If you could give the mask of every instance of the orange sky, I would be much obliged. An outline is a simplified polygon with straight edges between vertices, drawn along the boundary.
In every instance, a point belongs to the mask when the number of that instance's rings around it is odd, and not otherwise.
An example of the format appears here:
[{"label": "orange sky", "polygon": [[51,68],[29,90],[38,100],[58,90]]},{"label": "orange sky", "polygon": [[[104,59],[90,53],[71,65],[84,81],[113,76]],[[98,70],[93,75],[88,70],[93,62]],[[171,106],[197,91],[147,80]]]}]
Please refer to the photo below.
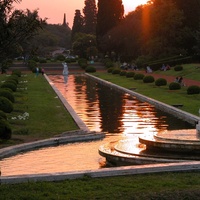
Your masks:
[{"label": "orange sky", "polygon": [[[47,22],[51,24],[62,24],[64,15],[65,12],[66,16],[66,20],[69,24],[70,28],[71,26],[72,28],[75,11],[77,9],[81,10],[81,13],[84,7],[85,3],[84,5],[85,0],[21,0],[23,1],[19,4],[12,4],[18,9],[23,9],[23,10],[27,8],[30,10],[39,9],[39,16],[42,18],[48,18]],[[147,0],[122,0],[125,8],[125,14],[126,14],[130,11],[134,10],[137,5],[143,4],[147,2]]]}]

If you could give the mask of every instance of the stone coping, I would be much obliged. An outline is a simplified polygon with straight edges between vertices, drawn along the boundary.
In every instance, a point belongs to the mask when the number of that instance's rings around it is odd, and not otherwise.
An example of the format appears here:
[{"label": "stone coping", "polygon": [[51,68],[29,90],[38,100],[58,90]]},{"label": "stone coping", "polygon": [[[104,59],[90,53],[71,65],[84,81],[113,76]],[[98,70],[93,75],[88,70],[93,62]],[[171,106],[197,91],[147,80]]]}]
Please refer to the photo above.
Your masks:
[{"label": "stone coping", "polygon": [[99,140],[105,137],[105,133],[93,132],[86,132],[85,130],[83,134],[81,130],[76,130],[73,135],[71,130],[68,135],[68,133],[67,132],[60,135],[56,137],[48,139],[36,141],[35,142],[25,143],[8,147],[0,149],[0,159],[1,159],[15,155],[20,153],[37,149],[44,147],[57,146],[63,144],[79,142],[83,142],[95,140]]},{"label": "stone coping", "polygon": [[154,173],[169,172],[183,172],[196,171],[200,171],[200,162],[198,161],[193,161],[191,162],[167,163],[157,164],[153,164],[130,166],[120,167],[104,168],[96,170],[75,171],[71,172],[59,173],[34,174],[28,175],[15,176],[1,177],[0,180],[0,184],[12,184],[23,183],[38,182],[43,181],[50,182],[63,181],[67,179],[76,179],[83,178],[87,176],[94,178],[108,177],[119,176],[124,176],[142,174]]}]

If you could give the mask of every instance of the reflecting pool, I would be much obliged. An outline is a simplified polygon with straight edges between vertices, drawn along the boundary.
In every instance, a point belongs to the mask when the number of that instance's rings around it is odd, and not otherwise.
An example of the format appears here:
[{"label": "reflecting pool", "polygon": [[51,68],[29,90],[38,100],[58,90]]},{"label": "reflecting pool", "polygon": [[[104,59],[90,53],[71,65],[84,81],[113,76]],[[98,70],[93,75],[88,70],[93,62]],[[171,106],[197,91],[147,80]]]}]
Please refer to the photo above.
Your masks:
[{"label": "reflecting pool", "polygon": [[152,134],[168,130],[195,129],[191,125],[157,109],[153,106],[145,102],[138,101],[135,97],[130,96],[130,95],[100,84],[89,78],[84,75],[69,75],[67,84],[65,84],[62,75],[53,75],[48,77],[59,90],[80,117],[91,131],[98,131],[107,133],[105,139],[98,141],[70,144],[46,148],[17,155],[0,161],[2,176],[46,173],[61,172],[83,170],[97,169],[102,167],[106,167],[104,158],[98,154],[98,150],[99,146],[107,142],[130,138],[137,141],[138,137],[136,136],[143,134]]}]

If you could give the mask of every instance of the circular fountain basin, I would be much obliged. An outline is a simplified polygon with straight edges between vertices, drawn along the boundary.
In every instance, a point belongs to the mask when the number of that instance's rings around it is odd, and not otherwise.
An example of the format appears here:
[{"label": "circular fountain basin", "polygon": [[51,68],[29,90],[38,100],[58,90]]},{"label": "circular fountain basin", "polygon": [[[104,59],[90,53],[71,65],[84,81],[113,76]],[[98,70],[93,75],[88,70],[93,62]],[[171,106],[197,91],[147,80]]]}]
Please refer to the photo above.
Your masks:
[{"label": "circular fountain basin", "polygon": [[99,148],[99,154],[105,157],[108,163],[111,163],[116,165],[139,164],[161,163],[172,162],[178,162],[196,160],[200,160],[200,142],[195,130],[180,130],[178,131],[172,131],[162,132],[157,134],[151,135],[144,135],[137,137],[139,138],[121,140],[110,143],[103,145]]},{"label": "circular fountain basin", "polygon": [[150,150],[157,150],[170,152],[174,152],[192,154],[196,155],[199,154],[198,159],[200,158],[200,140],[198,135],[197,135],[195,130],[179,130],[177,131],[171,131],[163,132],[156,134],[152,136],[144,136],[139,137],[139,142],[146,145],[146,148]]}]

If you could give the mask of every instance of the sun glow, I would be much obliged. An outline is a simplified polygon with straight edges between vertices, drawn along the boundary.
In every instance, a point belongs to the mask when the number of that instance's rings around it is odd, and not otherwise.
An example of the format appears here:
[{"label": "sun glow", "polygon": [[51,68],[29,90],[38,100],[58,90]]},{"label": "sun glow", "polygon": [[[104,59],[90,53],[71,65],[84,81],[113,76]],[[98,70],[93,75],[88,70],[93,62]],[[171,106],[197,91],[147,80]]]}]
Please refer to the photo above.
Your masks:
[{"label": "sun glow", "polygon": [[142,4],[146,4],[148,0],[122,0],[123,2],[124,7],[125,11],[125,14],[127,14],[127,13],[132,11],[135,10],[136,7]]}]

